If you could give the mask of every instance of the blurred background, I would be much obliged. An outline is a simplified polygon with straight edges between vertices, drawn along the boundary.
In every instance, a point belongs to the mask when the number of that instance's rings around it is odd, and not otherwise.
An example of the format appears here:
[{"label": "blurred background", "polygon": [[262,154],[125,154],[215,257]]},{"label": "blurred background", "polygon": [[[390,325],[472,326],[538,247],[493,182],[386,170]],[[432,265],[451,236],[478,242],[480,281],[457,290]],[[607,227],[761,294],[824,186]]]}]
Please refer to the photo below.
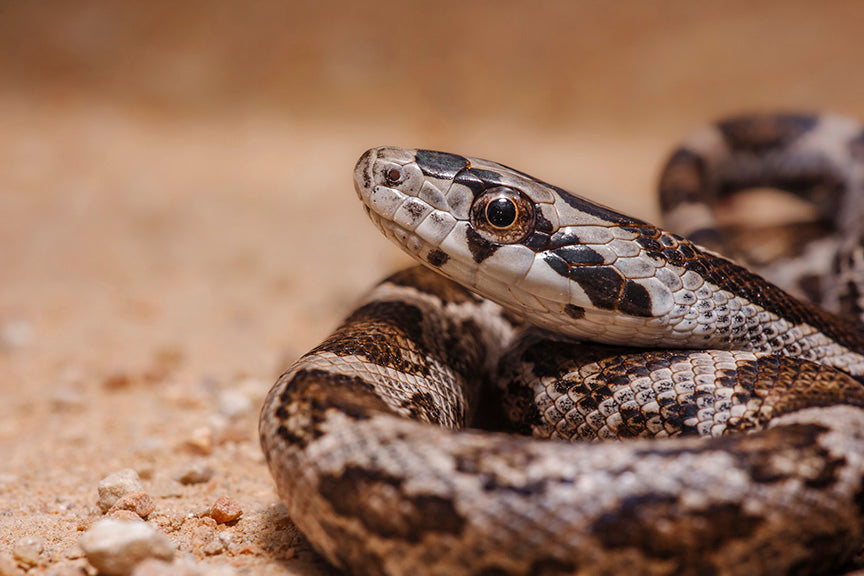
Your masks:
[{"label": "blurred background", "polygon": [[[657,218],[652,186],[663,155],[686,132],[717,115],[752,109],[830,110],[864,117],[864,82],[858,73],[864,57],[864,5],[853,2],[546,2],[407,2],[149,1],[131,2],[3,0],[0,4],[0,236],[5,280],[0,288],[0,317],[29,317],[34,322],[51,321],[38,298],[60,299],[57,307],[100,306],[121,291],[127,310],[95,310],[99,334],[78,334],[113,341],[124,314],[166,315],[164,327],[173,337],[195,332],[190,323],[209,322],[224,314],[281,316],[289,326],[312,324],[313,340],[326,328],[333,298],[356,295],[400,257],[367,223],[353,195],[350,177],[354,160],[367,147],[384,144],[437,148],[497,159],[646,218]],[[255,289],[279,292],[279,310],[255,304]],[[166,310],[185,291],[196,292],[181,310]],[[249,299],[232,303],[232,288]],[[300,318],[285,316],[295,304]],[[289,328],[276,339],[298,334]]]},{"label": "blurred background", "polygon": [[[160,363],[169,365],[179,383],[252,375],[269,384],[283,365],[319,341],[375,281],[408,261],[366,221],[350,183],[354,161],[368,147],[386,144],[444,149],[500,161],[634,215],[656,221],[654,183],[666,153],[690,130],[721,115],[750,110],[828,110],[864,119],[864,2],[806,0],[705,2],[620,0],[546,1],[334,1],[0,0],[0,398],[0,454],[12,478],[45,465],[44,454],[61,449],[38,435],[62,439],[68,430],[43,400],[73,388],[84,398],[74,418],[100,422],[99,377],[121,373],[133,378]],[[110,406],[114,419],[79,431],[78,456],[116,433],[126,415],[142,408],[122,402]]]},{"label": "blurred background", "polygon": [[[39,334],[38,342],[70,357],[93,348],[145,351],[128,339],[178,342],[211,367],[213,353],[232,370],[248,364],[253,351],[286,347],[297,353],[321,337],[370,283],[405,260],[367,224],[352,191],[351,168],[364,148],[385,144],[436,148],[496,159],[644,218],[657,219],[653,187],[663,156],[687,131],[719,115],[754,109],[829,110],[863,118],[864,3],[799,1],[698,3],[586,0],[527,3],[511,0],[414,2],[191,1],[60,1],[0,0],[0,319],[12,333]],[[254,339],[242,332],[257,323]]]}]

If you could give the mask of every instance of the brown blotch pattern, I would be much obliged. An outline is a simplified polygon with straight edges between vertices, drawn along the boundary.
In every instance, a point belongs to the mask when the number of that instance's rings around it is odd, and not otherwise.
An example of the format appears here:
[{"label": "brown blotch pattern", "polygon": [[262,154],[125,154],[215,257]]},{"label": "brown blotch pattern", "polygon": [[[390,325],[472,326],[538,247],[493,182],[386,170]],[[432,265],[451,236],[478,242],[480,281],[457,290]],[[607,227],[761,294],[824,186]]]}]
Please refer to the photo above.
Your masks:
[{"label": "brown blotch pattern", "polygon": [[624,228],[640,235],[635,239],[646,251],[646,257],[659,259],[698,273],[706,282],[740,296],[793,324],[808,324],[852,351],[864,354],[864,328],[859,322],[838,317],[818,307],[798,300],[756,274],[721,257],[704,252],[686,239],[667,233],[653,225]]},{"label": "brown blotch pattern", "polygon": [[399,301],[374,301],[355,310],[340,329],[312,351],[311,354],[324,351],[333,353],[339,356],[360,356],[380,365],[389,367],[406,374],[429,375],[430,364],[424,358],[423,339],[423,313],[418,307]]},{"label": "brown blotch pattern", "polygon": [[[750,538],[764,521],[762,517],[748,513],[737,503],[713,503],[701,510],[695,511],[680,503],[677,496],[662,496],[650,494],[625,499],[615,509],[602,516],[593,523],[590,531],[609,549],[636,548],[649,557],[658,558],[676,557],[693,574],[712,573],[712,559],[706,550],[717,550],[732,541]],[[658,518],[667,519],[663,522],[657,522]]]},{"label": "brown blotch pattern", "polygon": [[701,202],[705,200],[704,196],[707,191],[707,177],[705,161],[701,156],[684,148],[679,148],[671,156],[667,162],[660,177],[659,190],[659,196],[661,208],[664,212],[670,211],[680,204]]},{"label": "brown blotch pattern", "polygon": [[[292,376],[279,397],[280,401],[275,413],[280,423],[276,433],[284,440],[301,448],[322,435],[321,424],[326,420],[326,410],[336,410],[354,419],[365,420],[375,413],[393,413],[376,392],[373,385],[358,377],[334,374],[320,370],[300,370]],[[295,418],[286,410],[287,406],[303,406],[304,417]]]},{"label": "brown blotch pattern", "polygon": [[[384,538],[419,542],[427,533],[438,533],[460,535],[467,521],[455,510],[452,500],[432,494],[411,494],[404,489],[404,478],[396,477],[371,469],[349,466],[337,474],[323,475],[319,481],[319,490],[323,498],[329,502],[336,514],[358,519],[370,533]],[[377,506],[370,506],[367,502],[375,502]]]},{"label": "brown blotch pattern", "polygon": [[818,116],[802,114],[772,114],[770,115],[751,115],[731,118],[718,122],[717,126],[723,135],[729,147],[735,151],[763,152],[770,149],[788,146],[817,125],[819,120]]},{"label": "brown blotch pattern", "polygon": [[457,303],[478,302],[482,299],[464,287],[437,274],[432,273],[420,266],[415,266],[396,273],[384,280],[381,284],[390,284],[415,288],[419,291],[433,295],[444,304]]}]

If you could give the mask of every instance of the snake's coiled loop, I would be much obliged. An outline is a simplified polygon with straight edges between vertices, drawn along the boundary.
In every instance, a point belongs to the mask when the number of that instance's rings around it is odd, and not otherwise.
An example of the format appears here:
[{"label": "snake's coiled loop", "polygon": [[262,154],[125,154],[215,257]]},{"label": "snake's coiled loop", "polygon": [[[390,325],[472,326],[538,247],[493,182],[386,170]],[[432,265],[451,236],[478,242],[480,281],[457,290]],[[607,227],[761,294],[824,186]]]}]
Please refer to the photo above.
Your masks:
[{"label": "snake's coiled loop", "polygon": [[[864,331],[847,313],[857,305],[856,219],[837,210],[858,210],[862,130],[856,123],[834,117],[778,115],[734,118],[697,133],[673,155],[661,178],[661,197],[672,227],[715,250],[737,248],[742,231],[720,236],[713,211],[738,189],[766,186],[788,189],[813,204],[816,223],[805,235],[841,254],[800,270],[810,279],[792,288],[798,294],[823,294],[828,302],[847,311],[845,319],[802,302],[751,271],[678,235],[620,214],[497,163],[440,152],[383,148],[368,151],[355,170],[356,189],[375,225],[427,267],[403,271],[379,284],[337,331],[283,374],[266,399],[260,423],[262,445],[280,494],[297,526],[332,564],[356,574],[826,574],[848,563],[864,543]],[[781,280],[809,256],[793,241],[791,267],[756,251],[737,256]],[[831,261],[837,275],[813,286]],[[478,423],[498,431],[474,430]],[[845,234],[839,241],[827,229]]]}]

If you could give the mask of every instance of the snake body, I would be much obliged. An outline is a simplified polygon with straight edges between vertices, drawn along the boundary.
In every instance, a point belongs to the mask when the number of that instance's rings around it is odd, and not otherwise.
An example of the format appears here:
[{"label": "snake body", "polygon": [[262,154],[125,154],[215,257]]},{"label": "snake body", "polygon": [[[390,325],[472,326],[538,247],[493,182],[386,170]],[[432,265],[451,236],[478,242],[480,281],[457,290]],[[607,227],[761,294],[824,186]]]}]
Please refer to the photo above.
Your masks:
[{"label": "snake body", "polygon": [[[661,177],[661,200],[671,227],[692,240],[616,212],[501,164],[447,153],[386,147],[366,151],[355,168],[355,188],[374,224],[425,266],[399,272],[378,285],[330,337],[291,366],[268,393],[260,418],[261,443],[280,496],[297,526],[329,563],[355,574],[827,574],[847,564],[864,544],[864,331],[854,314],[860,309],[855,270],[862,259],[858,226],[864,131],[854,122],[836,117],[786,114],[737,117],[698,132],[673,154]],[[811,202],[817,214],[841,232],[816,240],[839,254],[835,257],[800,256],[792,261],[819,260],[803,274],[812,280],[791,288],[799,294],[819,293],[839,314],[805,303],[717,252],[736,248],[718,229],[712,207],[737,190],[763,186],[787,189]],[[783,279],[792,273],[772,261],[760,271]],[[834,275],[814,288],[829,267]]]}]

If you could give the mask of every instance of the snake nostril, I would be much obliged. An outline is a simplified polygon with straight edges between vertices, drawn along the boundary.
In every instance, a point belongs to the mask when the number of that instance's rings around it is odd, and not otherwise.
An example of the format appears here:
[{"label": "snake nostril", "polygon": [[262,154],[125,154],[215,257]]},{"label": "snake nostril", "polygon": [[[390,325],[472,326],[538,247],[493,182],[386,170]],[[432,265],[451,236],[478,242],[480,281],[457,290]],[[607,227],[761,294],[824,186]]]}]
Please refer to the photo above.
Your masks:
[{"label": "snake nostril", "polygon": [[385,170],[385,178],[389,184],[397,184],[402,180],[403,176],[403,171],[401,167],[397,166],[392,166]]}]

